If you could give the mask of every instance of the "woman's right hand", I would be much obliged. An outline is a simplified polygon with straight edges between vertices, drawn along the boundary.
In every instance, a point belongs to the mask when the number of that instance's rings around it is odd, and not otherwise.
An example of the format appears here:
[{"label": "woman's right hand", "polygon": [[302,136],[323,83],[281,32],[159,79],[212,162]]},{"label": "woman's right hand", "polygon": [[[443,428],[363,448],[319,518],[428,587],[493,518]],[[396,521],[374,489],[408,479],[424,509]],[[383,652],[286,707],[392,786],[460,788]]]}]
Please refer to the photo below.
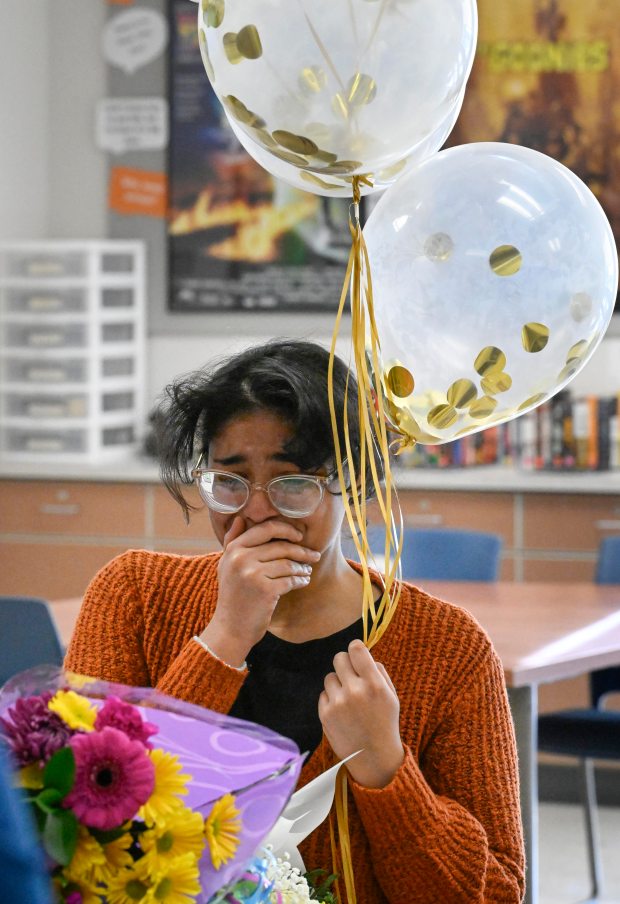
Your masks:
[{"label": "woman's right hand", "polygon": [[290,591],[308,586],[311,578],[312,568],[320,559],[320,553],[300,544],[303,534],[291,524],[277,519],[269,519],[248,529],[242,516],[237,516],[224,538],[222,555],[218,568],[219,593],[215,612],[209,624],[200,636],[214,653],[226,663],[237,667],[243,663],[252,647],[262,638],[268,629],[279,598]]}]

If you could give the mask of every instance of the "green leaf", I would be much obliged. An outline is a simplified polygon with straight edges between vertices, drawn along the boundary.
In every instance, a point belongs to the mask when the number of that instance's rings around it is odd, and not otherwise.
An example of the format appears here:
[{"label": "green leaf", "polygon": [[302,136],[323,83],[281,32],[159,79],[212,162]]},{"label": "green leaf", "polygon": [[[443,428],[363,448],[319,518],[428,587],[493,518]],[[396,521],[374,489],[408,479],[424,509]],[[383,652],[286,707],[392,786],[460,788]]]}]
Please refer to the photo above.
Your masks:
[{"label": "green leaf", "polygon": [[53,788],[59,791],[62,797],[66,796],[73,786],[75,778],[75,759],[73,751],[69,746],[62,748],[53,755],[47,763],[44,769],[43,776],[43,780],[45,788]]},{"label": "green leaf", "polygon": [[257,889],[257,882],[249,880],[241,880],[234,885],[232,892],[235,895],[240,895],[244,898],[250,897]]},{"label": "green leaf", "polygon": [[43,832],[43,843],[46,851],[51,858],[62,866],[67,866],[71,861],[75,852],[78,836],[78,822],[74,813],[69,810],[56,810],[48,813]]},{"label": "green leaf", "polygon": [[60,791],[54,788],[44,788],[33,801],[44,813],[50,813],[56,811],[63,797]]}]

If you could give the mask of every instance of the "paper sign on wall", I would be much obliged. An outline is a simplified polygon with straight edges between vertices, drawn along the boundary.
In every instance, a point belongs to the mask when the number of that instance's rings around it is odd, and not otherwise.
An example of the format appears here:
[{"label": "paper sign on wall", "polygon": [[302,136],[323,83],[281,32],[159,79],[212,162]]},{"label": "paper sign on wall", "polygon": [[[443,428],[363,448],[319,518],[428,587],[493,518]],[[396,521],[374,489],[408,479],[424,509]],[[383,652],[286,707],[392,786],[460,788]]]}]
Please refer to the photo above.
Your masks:
[{"label": "paper sign on wall", "polygon": [[96,119],[96,143],[99,148],[116,154],[133,150],[151,150],[164,148],[168,141],[168,112],[166,99],[159,97],[136,97],[132,98],[106,98],[98,103]]},{"label": "paper sign on wall", "polygon": [[159,11],[141,8],[133,8],[119,13],[109,20],[103,31],[102,46],[104,57],[108,63],[121,69],[130,75],[153,60],[163,51],[168,39],[168,28],[166,19]]},{"label": "paper sign on wall", "polygon": [[113,167],[110,174],[109,191],[109,207],[117,213],[159,217],[165,217],[167,209],[167,178],[165,173],[147,171],[133,168],[121,167]]}]

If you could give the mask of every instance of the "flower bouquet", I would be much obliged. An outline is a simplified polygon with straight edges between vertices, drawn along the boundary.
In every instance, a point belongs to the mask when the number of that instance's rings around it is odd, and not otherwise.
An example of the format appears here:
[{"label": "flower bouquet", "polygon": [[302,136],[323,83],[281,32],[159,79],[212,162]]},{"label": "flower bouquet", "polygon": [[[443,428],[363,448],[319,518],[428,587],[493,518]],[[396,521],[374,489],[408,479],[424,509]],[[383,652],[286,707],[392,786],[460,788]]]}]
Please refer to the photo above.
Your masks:
[{"label": "flower bouquet", "polygon": [[176,904],[230,902],[297,904],[317,897],[299,870],[261,846],[287,803],[296,784],[303,758],[293,742],[265,728],[165,696],[154,690],[112,684],[41,666],[10,679],[0,693],[0,731],[17,767],[17,780],[34,812],[58,900],[67,904]]}]

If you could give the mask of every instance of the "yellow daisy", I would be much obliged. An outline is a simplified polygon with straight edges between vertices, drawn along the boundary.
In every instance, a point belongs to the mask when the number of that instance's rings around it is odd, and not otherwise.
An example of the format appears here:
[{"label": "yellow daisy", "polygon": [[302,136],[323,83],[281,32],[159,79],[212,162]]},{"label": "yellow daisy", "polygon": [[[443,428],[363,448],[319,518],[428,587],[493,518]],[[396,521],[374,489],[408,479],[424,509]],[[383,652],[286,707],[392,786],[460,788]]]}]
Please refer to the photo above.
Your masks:
[{"label": "yellow daisy", "polygon": [[17,782],[18,786],[28,789],[39,789],[43,787],[43,770],[35,763],[33,763],[20,769],[17,774]]},{"label": "yellow daisy", "polygon": [[102,847],[85,826],[79,825],[78,830],[78,838],[75,852],[68,867],[72,878],[78,881],[84,880],[95,883],[103,880],[106,859]]},{"label": "yellow daisy", "polygon": [[152,896],[152,901],[161,904],[188,904],[195,901],[195,896],[200,894],[201,889],[199,879],[199,871],[195,855],[189,852],[172,860],[153,877]]},{"label": "yellow daisy", "polygon": [[150,863],[153,870],[162,868],[173,859],[190,852],[199,860],[205,845],[205,839],[203,831],[204,826],[202,817],[185,806],[181,805],[172,813],[140,836],[140,843]]},{"label": "yellow daisy", "polygon": [[177,756],[164,751],[158,748],[148,751],[155,768],[155,780],[154,789],[149,799],[138,811],[138,817],[149,825],[155,824],[164,819],[183,804],[179,797],[188,793],[187,784],[191,779],[191,775],[182,773]]},{"label": "yellow daisy", "polygon": [[241,830],[241,821],[238,817],[240,812],[235,806],[235,797],[231,794],[226,794],[216,801],[209,815],[205,821],[204,830],[213,864],[217,870],[234,856],[239,843],[238,836]]},{"label": "yellow daisy", "polygon": [[146,860],[143,858],[133,863],[130,868],[121,870],[114,876],[109,877],[106,885],[105,896],[106,904],[135,904],[141,902],[148,904],[152,901],[152,880]]},{"label": "yellow daisy", "polygon": [[[80,879],[72,873],[70,867],[63,868],[62,876],[64,880],[62,886],[57,879],[53,883],[59,901],[64,900],[68,889],[72,890],[76,890],[80,892],[82,904],[101,904],[101,888],[98,889],[93,883],[84,879]],[[68,886],[64,883],[69,882]]]},{"label": "yellow daisy", "polygon": [[48,709],[60,716],[70,728],[86,731],[92,731],[98,710],[85,698],[73,691],[67,691],[59,690],[48,703]]},{"label": "yellow daisy", "polygon": [[102,845],[106,863],[104,869],[106,879],[111,875],[115,874],[120,870],[131,866],[133,862],[129,849],[133,842],[132,836],[128,832],[119,838],[113,841]]}]

